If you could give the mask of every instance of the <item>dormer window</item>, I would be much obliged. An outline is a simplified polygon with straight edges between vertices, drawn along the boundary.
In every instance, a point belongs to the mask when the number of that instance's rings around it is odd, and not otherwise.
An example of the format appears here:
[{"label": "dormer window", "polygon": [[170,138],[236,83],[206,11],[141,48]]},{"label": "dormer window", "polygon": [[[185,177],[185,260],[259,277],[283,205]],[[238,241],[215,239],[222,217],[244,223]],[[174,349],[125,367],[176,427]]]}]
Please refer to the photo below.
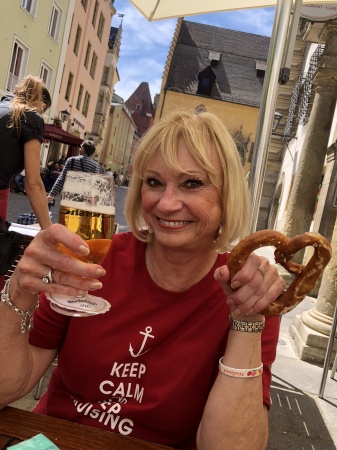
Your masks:
[{"label": "dormer window", "polygon": [[197,94],[209,96],[211,96],[213,86],[216,79],[216,77],[213,71],[209,65],[208,67],[199,73],[198,78],[199,81],[198,85]]}]

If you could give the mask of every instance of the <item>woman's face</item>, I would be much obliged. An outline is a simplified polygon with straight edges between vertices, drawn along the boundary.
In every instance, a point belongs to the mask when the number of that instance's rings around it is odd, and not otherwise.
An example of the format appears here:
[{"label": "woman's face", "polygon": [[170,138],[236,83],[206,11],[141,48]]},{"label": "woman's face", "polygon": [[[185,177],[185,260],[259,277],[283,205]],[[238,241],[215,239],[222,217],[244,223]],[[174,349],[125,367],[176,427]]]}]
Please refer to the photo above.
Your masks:
[{"label": "woman's face", "polygon": [[222,214],[221,199],[220,194],[223,182],[221,169],[217,157],[213,156],[213,162],[217,170],[217,188],[211,183],[206,172],[194,160],[186,146],[184,140],[180,139],[178,143],[178,159],[183,169],[189,172],[189,174],[175,172],[166,165],[159,151],[155,152],[149,162],[145,172],[145,178],[141,191],[143,212],[145,220],[154,233],[155,240],[167,246],[192,248],[195,246],[201,248],[204,244],[209,247],[214,239],[221,222]]}]

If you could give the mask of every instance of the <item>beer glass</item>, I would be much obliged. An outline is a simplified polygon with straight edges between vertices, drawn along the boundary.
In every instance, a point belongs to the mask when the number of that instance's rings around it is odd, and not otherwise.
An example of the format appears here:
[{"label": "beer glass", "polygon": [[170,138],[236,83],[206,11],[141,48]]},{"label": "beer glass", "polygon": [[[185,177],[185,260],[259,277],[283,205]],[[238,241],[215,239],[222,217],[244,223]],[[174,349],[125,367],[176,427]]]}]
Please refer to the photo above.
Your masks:
[{"label": "beer glass", "polygon": [[[58,244],[58,249],[62,252],[88,263],[101,264],[109,249],[114,232],[115,208],[114,177],[78,171],[68,171],[62,192],[58,222],[64,225],[87,241],[91,253],[85,256],[80,256],[73,253],[61,244]],[[67,296],[60,294],[47,294],[51,308],[62,314],[80,317],[104,313],[109,310],[110,304],[102,298],[87,294],[83,296]]]}]

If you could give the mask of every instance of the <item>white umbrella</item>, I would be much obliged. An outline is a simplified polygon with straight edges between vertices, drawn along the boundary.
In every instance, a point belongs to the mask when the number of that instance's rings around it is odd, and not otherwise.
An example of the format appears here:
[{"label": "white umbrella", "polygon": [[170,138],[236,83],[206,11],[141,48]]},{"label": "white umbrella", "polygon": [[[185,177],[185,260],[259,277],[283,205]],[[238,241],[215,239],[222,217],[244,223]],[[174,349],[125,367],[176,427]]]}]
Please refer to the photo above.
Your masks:
[{"label": "white umbrella", "polygon": [[[273,30],[270,43],[264,86],[262,94],[256,136],[254,152],[252,160],[249,182],[252,203],[251,226],[251,232],[255,232],[257,223],[267,160],[268,149],[272,127],[279,83],[280,79],[281,65],[283,61],[290,61],[289,55],[293,54],[294,40],[294,34],[297,30],[302,4],[312,4],[313,0],[294,0],[294,5],[292,0],[170,0],[129,0],[149,21],[177,17],[241,9],[267,7],[276,6]],[[315,4],[331,3],[331,0],[314,0]],[[287,49],[287,56],[284,55]]]},{"label": "white umbrella", "polygon": [[[243,9],[254,8],[271,7],[276,6],[278,0],[194,0],[129,0],[149,21],[156,20],[193,15]],[[314,4],[332,3],[332,0],[303,0],[303,4]]]}]

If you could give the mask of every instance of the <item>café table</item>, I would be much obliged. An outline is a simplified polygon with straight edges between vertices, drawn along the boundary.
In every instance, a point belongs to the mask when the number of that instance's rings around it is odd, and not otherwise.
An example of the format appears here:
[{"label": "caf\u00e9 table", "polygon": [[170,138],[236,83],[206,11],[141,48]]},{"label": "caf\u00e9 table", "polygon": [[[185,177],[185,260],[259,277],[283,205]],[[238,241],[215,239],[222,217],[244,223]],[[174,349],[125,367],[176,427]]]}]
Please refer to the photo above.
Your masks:
[{"label": "caf\u00e9 table", "polygon": [[54,443],[58,447],[62,450],[162,450],[169,449],[169,447],[125,436],[57,418],[42,415],[12,407],[6,406],[0,413],[0,450],[5,450],[11,446],[20,442],[31,438],[41,433]]}]

